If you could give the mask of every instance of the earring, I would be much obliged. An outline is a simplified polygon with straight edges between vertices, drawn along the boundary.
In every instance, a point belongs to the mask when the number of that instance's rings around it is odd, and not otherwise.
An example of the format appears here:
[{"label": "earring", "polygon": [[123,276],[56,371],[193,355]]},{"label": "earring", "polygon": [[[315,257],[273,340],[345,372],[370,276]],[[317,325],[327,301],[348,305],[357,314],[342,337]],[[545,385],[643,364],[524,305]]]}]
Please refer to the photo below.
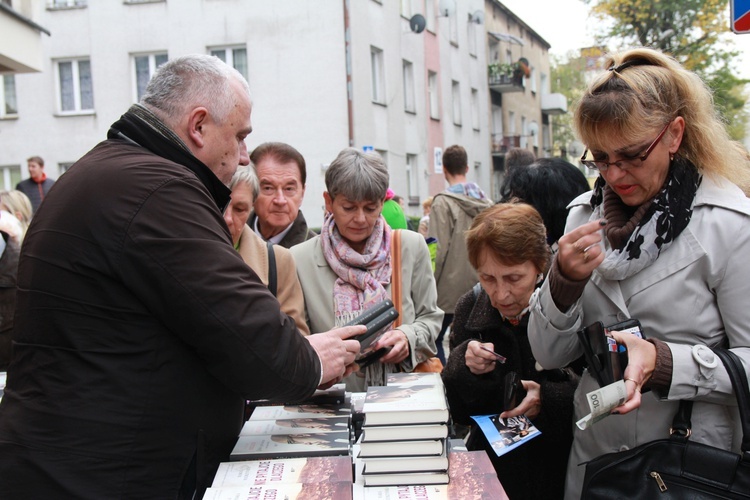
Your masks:
[{"label": "earring", "polygon": [[539,273],[537,279],[536,284],[538,284],[542,282],[543,280],[543,273]]},{"label": "earring", "polygon": [[670,157],[669,155],[670,161],[674,161],[675,155],[674,153],[670,153]]}]

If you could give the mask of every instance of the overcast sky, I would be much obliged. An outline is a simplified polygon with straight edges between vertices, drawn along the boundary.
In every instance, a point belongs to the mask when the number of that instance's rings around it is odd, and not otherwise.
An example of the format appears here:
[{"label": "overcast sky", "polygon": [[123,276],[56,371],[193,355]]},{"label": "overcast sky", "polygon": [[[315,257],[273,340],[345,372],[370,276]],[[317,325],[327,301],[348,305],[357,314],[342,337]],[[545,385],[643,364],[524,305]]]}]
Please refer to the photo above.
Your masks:
[{"label": "overcast sky", "polygon": [[[588,18],[588,7],[580,0],[499,0],[526,23],[552,46],[550,50],[553,55],[564,55],[569,51],[592,45],[593,41]],[[750,33],[738,35],[731,32],[731,28],[727,25],[727,31],[735,41],[735,45],[742,53],[742,59],[737,66],[742,76],[750,79]]]}]

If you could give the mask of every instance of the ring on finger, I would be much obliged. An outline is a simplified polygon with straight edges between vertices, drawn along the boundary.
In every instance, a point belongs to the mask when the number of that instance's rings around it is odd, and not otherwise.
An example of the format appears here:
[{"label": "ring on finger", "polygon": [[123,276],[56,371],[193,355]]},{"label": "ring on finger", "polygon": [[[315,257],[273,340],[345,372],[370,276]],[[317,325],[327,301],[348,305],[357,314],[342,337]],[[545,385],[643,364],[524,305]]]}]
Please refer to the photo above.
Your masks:
[{"label": "ring on finger", "polygon": [[635,380],[631,378],[625,378],[624,380],[625,382],[630,381],[634,383],[636,391],[641,392],[640,388],[636,380]]},{"label": "ring on finger", "polygon": [[587,263],[589,261],[590,257],[586,249],[585,251],[584,249],[583,253],[583,257],[584,263]]},{"label": "ring on finger", "polygon": [[573,243],[572,246],[576,252],[581,253],[585,253],[585,248],[580,245],[579,241],[577,241]]}]

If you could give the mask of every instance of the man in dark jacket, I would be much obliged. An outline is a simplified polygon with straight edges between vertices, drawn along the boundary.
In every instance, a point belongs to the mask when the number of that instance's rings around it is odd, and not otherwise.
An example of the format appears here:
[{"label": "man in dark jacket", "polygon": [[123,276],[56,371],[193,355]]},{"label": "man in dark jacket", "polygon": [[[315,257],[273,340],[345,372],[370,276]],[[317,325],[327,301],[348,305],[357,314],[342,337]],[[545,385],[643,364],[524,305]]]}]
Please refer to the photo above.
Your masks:
[{"label": "man in dark jacket", "polygon": [[294,402],[310,396],[318,385],[347,375],[360,344],[347,338],[365,328],[346,328],[304,338],[270,293],[235,250],[221,212],[229,200],[228,183],[238,164],[249,164],[244,138],[251,132],[249,88],[241,75],[215,57],[196,55],[169,61],[156,72],[141,101],[114,123],[106,138],[71,168],[45,200],[28,230],[20,258],[14,348],[5,395],[0,406],[0,482],[3,498],[200,498],[221,460],[226,460],[241,428],[244,399],[264,398]]},{"label": "man in dark jacket", "polygon": [[33,156],[27,159],[28,170],[30,177],[20,182],[16,185],[16,189],[27,195],[32,205],[32,212],[35,213],[52,186],[56,181],[48,177],[44,171],[44,160],[38,156]]}]

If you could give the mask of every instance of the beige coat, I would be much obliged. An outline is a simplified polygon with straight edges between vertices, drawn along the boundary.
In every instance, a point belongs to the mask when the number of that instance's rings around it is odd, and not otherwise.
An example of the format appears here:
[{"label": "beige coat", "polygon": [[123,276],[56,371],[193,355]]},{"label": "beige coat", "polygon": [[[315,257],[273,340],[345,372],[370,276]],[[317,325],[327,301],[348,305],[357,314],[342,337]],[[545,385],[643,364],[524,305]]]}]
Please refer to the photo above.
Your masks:
[{"label": "beige coat", "polygon": [[[409,342],[410,356],[400,363],[400,369],[410,371],[419,363],[435,355],[436,351],[435,341],[442,323],[443,313],[437,306],[437,293],[431,268],[430,255],[423,237],[416,232],[401,230],[402,248],[402,324],[397,328],[404,332]],[[334,327],[333,289],[337,276],[329,266],[323,254],[319,236],[291,248],[297,266],[297,271],[305,299],[306,315],[311,331],[315,333],[327,331]],[[357,384],[357,381],[347,381],[347,390],[361,389],[362,384]],[[385,290],[390,294],[390,283]]]},{"label": "beige coat", "polygon": [[[695,196],[693,213],[688,226],[652,264],[629,278],[620,281],[606,280],[595,271],[580,300],[564,314],[555,307],[546,281],[532,300],[531,318],[528,329],[529,340],[536,359],[545,369],[563,366],[582,354],[575,331],[599,320],[608,325],[629,318],[639,318],[646,337],[666,341],[673,357],[672,381],[667,394],[644,393],[640,409],[624,415],[610,416],[584,431],[574,428],[574,442],[568,466],[566,498],[579,498],[585,466],[579,464],[605,453],[620,451],[657,439],[666,438],[680,399],[693,400],[691,440],[737,451],[742,434],[738,427],[736,402],[728,376],[722,362],[703,346],[728,346],[742,359],[746,367],[750,366],[750,268],[747,257],[750,252],[750,200],[735,186],[724,180],[720,184],[705,176]],[[576,421],[590,412],[585,394],[599,387],[589,373],[584,373],[574,399]],[[588,203],[591,194],[584,194],[572,202],[566,232],[587,222],[591,213]]]},{"label": "beige coat", "polygon": [[435,195],[432,204],[428,229],[428,234],[437,239],[437,249],[434,272],[438,294],[438,306],[447,313],[453,314],[456,302],[478,282],[477,274],[469,262],[465,239],[465,233],[469,228],[475,216],[493,204],[489,199],[478,199],[467,196],[446,192]]},{"label": "beige coat", "polygon": [[[283,312],[292,318],[302,334],[306,336],[310,333],[304,317],[304,300],[301,287],[297,276],[295,262],[289,250],[274,244],[274,253],[276,261],[277,275],[277,298]],[[264,284],[268,286],[269,269],[267,243],[251,230],[246,224],[239,239],[239,253],[248,266],[254,270]]]}]

